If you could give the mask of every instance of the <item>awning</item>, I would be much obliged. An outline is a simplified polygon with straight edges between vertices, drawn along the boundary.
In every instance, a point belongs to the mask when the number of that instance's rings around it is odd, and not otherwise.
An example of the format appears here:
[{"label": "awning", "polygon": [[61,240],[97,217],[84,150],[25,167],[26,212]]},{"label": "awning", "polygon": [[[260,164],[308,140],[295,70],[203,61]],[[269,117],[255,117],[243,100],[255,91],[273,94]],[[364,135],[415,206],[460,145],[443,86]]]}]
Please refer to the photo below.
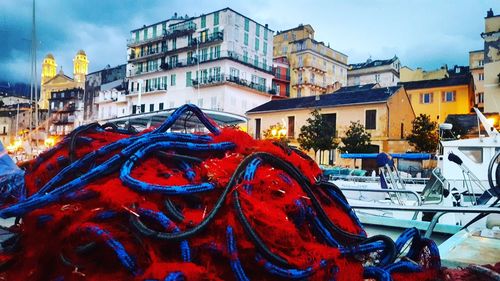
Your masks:
[{"label": "awning", "polygon": [[[126,124],[130,124],[140,131],[152,126],[155,127],[161,124],[173,113],[176,108],[140,114],[134,114],[121,117],[102,120],[98,121],[101,123],[113,123],[121,127],[125,127]],[[220,125],[235,125],[245,123],[247,122],[247,118],[240,115],[212,110],[203,109],[203,112]],[[204,127],[204,126],[194,114],[187,112],[177,120],[177,122],[173,125],[172,130],[176,131],[183,130],[197,130]]]},{"label": "awning", "polygon": [[[432,159],[433,155],[429,153],[405,153],[401,154],[393,153],[395,154],[390,154],[393,158],[411,160],[427,160]],[[340,157],[346,159],[376,159],[378,154],[379,153],[343,153],[345,154],[340,154]]]}]

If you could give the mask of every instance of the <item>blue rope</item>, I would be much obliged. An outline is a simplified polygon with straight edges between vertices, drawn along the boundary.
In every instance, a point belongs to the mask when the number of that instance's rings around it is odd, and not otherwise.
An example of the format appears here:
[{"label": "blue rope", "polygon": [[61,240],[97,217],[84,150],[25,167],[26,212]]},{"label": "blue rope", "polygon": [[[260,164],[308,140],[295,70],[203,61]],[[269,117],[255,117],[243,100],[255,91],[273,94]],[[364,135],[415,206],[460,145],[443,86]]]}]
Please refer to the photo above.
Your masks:
[{"label": "blue rope", "polygon": [[179,272],[172,272],[165,277],[164,281],[184,281],[185,279],[183,273]]},{"label": "blue rope", "polygon": [[232,270],[236,276],[236,280],[241,281],[249,281],[249,280],[244,271],[238,256],[237,248],[234,236],[232,227],[231,226],[227,226],[226,231],[227,245],[228,251],[230,258],[230,263]]},{"label": "blue rope", "polygon": [[[139,208],[137,210],[139,214],[154,219],[168,231],[171,231],[175,233],[179,233],[181,231],[166,215],[161,212],[157,212],[147,209]],[[191,253],[188,241],[183,239],[180,243],[181,250],[181,254],[184,262],[191,262]]]},{"label": "blue rope", "polygon": [[[311,266],[304,269],[293,269],[295,268],[287,269],[283,268],[276,265],[266,260],[259,255],[257,255],[255,260],[259,263],[263,263],[265,270],[274,275],[286,278],[295,279],[303,279],[309,277],[315,273],[315,269]],[[324,268],[327,264],[326,260],[321,260],[318,268]]]},{"label": "blue rope", "polygon": [[87,232],[93,233],[103,238],[105,243],[114,251],[122,265],[135,275],[139,275],[139,271],[136,267],[136,264],[134,260],[126,251],[124,247],[120,242],[113,238],[109,232],[100,228],[96,226],[85,226],[80,229]]}]

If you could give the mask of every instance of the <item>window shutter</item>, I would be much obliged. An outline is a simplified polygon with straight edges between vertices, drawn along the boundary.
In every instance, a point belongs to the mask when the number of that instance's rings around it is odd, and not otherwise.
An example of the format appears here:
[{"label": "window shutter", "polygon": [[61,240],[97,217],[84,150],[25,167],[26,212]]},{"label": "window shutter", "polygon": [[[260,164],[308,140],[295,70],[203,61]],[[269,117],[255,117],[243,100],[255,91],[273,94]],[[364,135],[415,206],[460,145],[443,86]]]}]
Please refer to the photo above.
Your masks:
[{"label": "window shutter", "polygon": [[435,93],[430,93],[430,102],[428,103],[433,103],[433,94]]},{"label": "window shutter", "polygon": [[446,92],[441,92],[441,101],[444,102],[446,101]]},{"label": "window shutter", "polygon": [[419,97],[421,105],[423,102],[423,98],[424,94],[422,93],[420,93]]}]

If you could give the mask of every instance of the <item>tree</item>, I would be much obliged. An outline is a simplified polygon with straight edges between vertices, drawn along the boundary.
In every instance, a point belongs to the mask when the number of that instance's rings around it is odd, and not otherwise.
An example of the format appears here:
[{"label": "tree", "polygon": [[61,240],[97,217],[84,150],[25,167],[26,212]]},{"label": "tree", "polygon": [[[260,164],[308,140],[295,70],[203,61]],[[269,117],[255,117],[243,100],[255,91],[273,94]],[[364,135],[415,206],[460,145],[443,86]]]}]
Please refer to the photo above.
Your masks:
[{"label": "tree", "polygon": [[371,134],[365,130],[364,126],[358,122],[352,122],[351,120],[351,124],[345,134],[345,136],[341,138],[343,145],[338,149],[343,153],[367,153],[373,151],[373,147],[370,142],[371,138]]},{"label": "tree", "polygon": [[421,152],[435,152],[438,144],[438,140],[437,123],[430,120],[430,115],[420,114],[416,119],[412,121],[412,129],[411,133],[407,138],[409,144],[415,147],[416,151]]},{"label": "tree", "polygon": [[287,144],[289,141],[287,137],[287,131],[284,125],[280,123],[277,123],[277,124],[270,126],[271,127],[264,131],[263,132],[264,139],[268,139],[277,141],[282,143]]},{"label": "tree", "polygon": [[299,136],[297,140],[302,148],[306,150],[314,149],[313,150],[315,154],[319,151],[335,149],[338,145],[335,139],[335,127],[328,123],[326,119],[320,114],[318,110],[314,110],[311,114],[311,117],[306,120],[307,124],[301,127]]}]

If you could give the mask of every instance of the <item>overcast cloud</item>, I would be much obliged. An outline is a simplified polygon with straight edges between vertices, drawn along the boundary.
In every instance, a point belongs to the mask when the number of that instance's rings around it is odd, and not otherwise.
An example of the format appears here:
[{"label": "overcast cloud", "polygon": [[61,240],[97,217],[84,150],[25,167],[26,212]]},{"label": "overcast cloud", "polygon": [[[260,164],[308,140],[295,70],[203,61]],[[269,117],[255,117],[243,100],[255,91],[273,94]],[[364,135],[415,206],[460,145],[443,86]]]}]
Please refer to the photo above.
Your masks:
[{"label": "overcast cloud", "polygon": [[[493,8],[496,14],[500,13],[499,0],[484,1],[460,0],[451,1],[423,0],[376,0],[334,1],[328,0],[306,1],[302,0],[274,1],[254,0],[250,1],[208,0],[147,0],[38,0],[36,4],[38,49],[37,54],[38,75],[42,58],[48,53],[52,53],[65,72],[72,75],[72,59],[79,49],[85,50],[90,61],[90,72],[102,69],[107,65],[115,66],[126,62],[126,43],[130,30],[169,18],[175,13],[194,16],[229,7],[277,31],[294,27],[300,24],[311,24],[316,32],[316,40],[330,43],[330,47],[349,55],[349,64],[364,61],[370,56],[374,59],[399,56],[403,64],[412,67],[437,68],[444,64],[453,65],[468,65],[468,51],[481,49],[483,44],[480,34],[484,28],[484,18],[488,9]],[[0,5],[0,80],[28,82],[30,72],[31,0],[1,0]]]}]

